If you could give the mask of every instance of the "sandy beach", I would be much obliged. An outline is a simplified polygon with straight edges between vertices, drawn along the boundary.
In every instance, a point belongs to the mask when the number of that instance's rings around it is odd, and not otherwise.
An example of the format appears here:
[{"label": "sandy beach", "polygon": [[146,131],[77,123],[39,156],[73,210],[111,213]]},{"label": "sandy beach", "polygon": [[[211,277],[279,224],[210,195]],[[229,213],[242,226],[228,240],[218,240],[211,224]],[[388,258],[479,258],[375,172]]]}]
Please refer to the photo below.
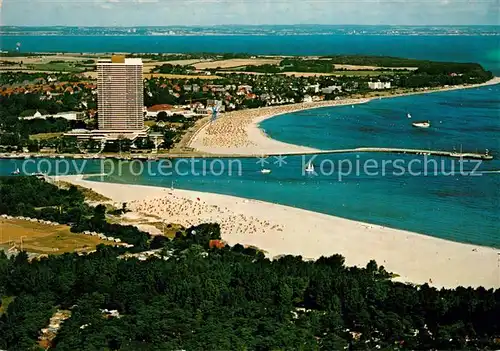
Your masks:
[{"label": "sandy beach", "polygon": [[155,216],[163,218],[168,223],[176,223],[187,226],[210,222],[216,222],[221,224],[223,239],[232,245],[239,243],[258,247],[266,251],[269,257],[285,254],[300,255],[305,258],[313,259],[338,253],[346,257],[346,265],[365,266],[372,258],[389,271],[400,275],[396,279],[403,282],[426,283],[438,287],[474,286],[500,287],[499,250],[491,248],[458,243],[400,230],[354,221],[332,216],[281,205],[223,195],[193,191],[147,186],[106,183],[83,180],[81,176],[68,176],[59,178],[94,190],[118,202],[127,202],[133,216],[140,217]]},{"label": "sandy beach", "polygon": [[445,87],[432,90],[425,90],[402,94],[389,95],[371,98],[347,99],[285,105],[237,111],[222,114],[216,121],[207,123],[198,130],[191,139],[188,146],[202,153],[217,155],[254,156],[277,154],[312,153],[319,150],[313,148],[290,144],[271,139],[259,127],[259,123],[267,119],[283,114],[304,110],[325,107],[348,105],[354,105],[368,102],[374,99],[430,93],[454,90],[476,88],[482,86],[500,84],[500,77],[496,77],[486,83],[473,85]]}]

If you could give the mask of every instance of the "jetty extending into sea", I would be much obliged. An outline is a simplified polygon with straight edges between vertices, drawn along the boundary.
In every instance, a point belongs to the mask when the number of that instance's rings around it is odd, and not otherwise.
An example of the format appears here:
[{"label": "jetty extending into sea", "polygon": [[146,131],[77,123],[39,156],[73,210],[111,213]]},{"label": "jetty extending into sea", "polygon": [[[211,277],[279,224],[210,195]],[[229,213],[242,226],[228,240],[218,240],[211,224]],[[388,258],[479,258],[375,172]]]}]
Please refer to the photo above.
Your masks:
[{"label": "jetty extending into sea", "polygon": [[[417,149],[395,148],[367,147],[362,147],[358,148],[346,149],[322,150],[305,151],[290,153],[286,155],[320,154],[354,153],[366,153],[370,152],[383,153],[408,154],[434,156],[439,156],[456,158],[484,160],[492,160],[493,156],[487,153],[459,152],[453,151],[433,150]],[[264,156],[278,156],[278,154],[267,154]]]},{"label": "jetty extending into sea", "polygon": [[317,149],[283,152],[279,153],[273,152],[262,154],[240,154],[236,153],[230,154],[206,153],[188,154],[173,154],[169,153],[163,154],[137,154],[139,155],[130,154],[126,156],[121,156],[113,154],[88,155],[72,154],[56,155],[52,154],[42,155],[43,154],[32,155],[24,153],[0,154],[0,159],[19,159],[42,158],[50,158],[54,159],[58,158],[81,159],[99,159],[136,160],[151,161],[163,159],[170,159],[192,157],[197,157],[204,158],[208,157],[231,158],[246,158],[268,156],[292,156],[303,155],[354,153],[381,153],[408,154],[434,156],[438,156],[463,159],[492,160],[493,156],[488,153],[463,152],[436,150],[397,148],[367,147],[360,147],[358,148],[321,150]]}]

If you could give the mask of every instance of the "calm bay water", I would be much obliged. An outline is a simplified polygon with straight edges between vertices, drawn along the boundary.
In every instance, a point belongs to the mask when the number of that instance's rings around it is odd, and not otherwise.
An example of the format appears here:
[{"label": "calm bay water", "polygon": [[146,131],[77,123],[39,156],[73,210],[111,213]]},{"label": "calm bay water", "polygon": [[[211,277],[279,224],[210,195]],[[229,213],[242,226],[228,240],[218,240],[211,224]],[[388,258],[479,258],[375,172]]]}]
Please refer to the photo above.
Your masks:
[{"label": "calm bay water", "polygon": [[19,41],[22,45],[22,51],[27,52],[132,52],[190,53],[195,52],[297,55],[363,54],[368,55],[381,55],[444,61],[467,62],[477,62],[500,76],[500,36],[438,36],[342,35],[297,35],[289,36],[267,35],[257,36],[251,35],[171,36],[70,36],[6,35],[1,37],[0,46],[2,50],[14,50]]},{"label": "calm bay water", "polygon": [[[500,156],[500,85],[443,92],[373,100],[368,103],[351,106],[329,107],[302,111],[283,115],[264,121],[260,125],[270,137],[284,142],[328,150],[361,147],[387,147],[443,150],[452,151],[452,149],[475,152],[483,152],[487,149]],[[412,127],[411,122],[429,120],[432,126],[428,129],[419,129]],[[410,114],[411,118],[406,117]]]},{"label": "calm bay water", "polygon": [[[384,175],[380,174],[382,161],[393,162],[399,159],[406,165],[413,160],[423,161],[411,167],[414,174],[424,170],[423,156],[376,154],[372,153],[321,155],[314,160],[317,170],[323,164],[323,173],[317,176],[304,176],[301,171],[310,157],[286,157],[286,165],[279,166],[276,159],[269,159],[265,167],[272,170],[272,174],[264,175],[259,172],[262,167],[255,158],[237,159],[241,166],[241,175],[237,164],[232,167],[232,174],[217,175],[221,165],[214,163],[213,174],[202,175],[202,159],[193,166],[178,160],[178,175],[163,176],[158,173],[158,162],[135,163],[131,170],[128,165],[122,167],[120,175],[117,162],[114,173],[102,180],[121,183],[143,184],[170,187],[173,181],[176,188],[219,193],[262,200],[425,234],[452,240],[496,247],[500,247],[500,234],[498,222],[500,215],[500,144],[499,85],[491,87],[376,100],[363,105],[317,109],[278,116],[261,123],[267,133],[278,140],[321,148],[344,148],[362,146],[425,148],[450,150],[463,144],[464,150],[489,149],[496,159],[483,162],[479,167],[480,176],[449,175],[453,160],[458,171],[456,160],[434,157],[428,158],[437,162],[438,172],[434,172],[435,164],[428,163],[429,175],[402,175],[389,164]],[[379,163],[379,174],[373,176],[373,169],[354,172],[339,179],[338,162],[349,160],[354,168],[358,161],[362,166],[369,158]],[[43,160],[39,170],[33,160],[26,168],[27,172],[54,170],[56,160]],[[0,174],[8,174],[23,164],[18,160],[0,160]],[[411,120],[430,119],[433,126],[428,130],[416,130],[410,126]],[[86,161],[83,173],[102,173],[100,161]],[[76,160],[70,173],[76,173],[76,167],[82,167],[82,160]],[[473,170],[475,163],[463,163],[464,170]],[[145,170],[151,169],[154,174],[140,173],[141,163]],[[224,160],[225,170],[231,160]],[[345,162],[342,171],[347,173],[347,166]],[[407,118],[406,113],[412,113],[412,119]],[[210,166],[211,159],[203,159]],[[109,172],[110,166],[105,166],[104,171]],[[336,169],[331,173],[331,163]]]}]

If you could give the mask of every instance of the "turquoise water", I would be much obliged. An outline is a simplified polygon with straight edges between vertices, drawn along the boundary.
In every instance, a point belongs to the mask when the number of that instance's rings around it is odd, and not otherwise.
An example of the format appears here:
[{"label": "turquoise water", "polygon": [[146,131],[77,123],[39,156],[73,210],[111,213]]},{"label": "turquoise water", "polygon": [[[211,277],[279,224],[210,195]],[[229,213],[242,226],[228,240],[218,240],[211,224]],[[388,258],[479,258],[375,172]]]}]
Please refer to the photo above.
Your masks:
[{"label": "turquoise water", "polygon": [[22,51],[27,52],[150,52],[175,53],[202,52],[225,53],[273,54],[280,55],[316,55],[349,54],[380,55],[443,61],[478,62],[495,74],[500,75],[500,36],[459,35],[455,36],[421,35],[417,36],[391,35],[295,35],[291,36],[275,35],[249,35],[171,36],[82,36],[58,35],[50,36],[28,35],[5,35],[1,37],[0,46],[2,50],[14,50],[19,41],[22,45]]},{"label": "turquoise water", "polygon": [[[496,247],[500,247],[498,228],[500,189],[500,173],[489,173],[476,177],[456,175],[447,176],[440,173],[436,176],[398,176],[391,174],[392,167],[387,167],[387,176],[371,176],[363,172],[344,177],[340,181],[337,174],[313,176],[302,176],[303,159],[299,156],[286,158],[287,164],[282,167],[272,163],[265,166],[273,170],[268,176],[259,172],[261,166],[256,163],[256,159],[240,159],[242,175],[234,174],[195,176],[190,171],[190,166],[182,164],[178,171],[190,174],[168,176],[139,174],[140,162],[135,163],[131,172],[126,165],[119,174],[116,166],[115,173],[108,177],[91,179],[123,183],[140,184],[170,187],[173,181],[176,188],[224,194],[257,199],[306,209],[386,226],[408,230],[457,241]],[[325,159],[336,161],[340,160],[363,161],[369,158],[380,162],[400,158],[408,162],[418,157],[374,154],[346,155],[323,155],[313,161],[318,166]],[[21,161],[0,160],[0,174],[7,174],[21,165]],[[26,166],[26,172],[48,171],[51,164],[53,175],[56,160],[45,160],[38,170],[33,163]],[[89,161],[83,169],[84,173],[98,174],[102,170],[99,161]],[[159,162],[148,162],[149,167],[157,173]],[[484,164],[482,169],[492,169],[490,164]],[[193,170],[201,173],[200,163]],[[80,168],[83,162],[79,160],[75,164]],[[443,167],[449,170],[449,159]],[[226,165],[232,160],[224,160]],[[108,165],[104,170],[109,171]],[[324,171],[329,172],[328,166]],[[71,173],[76,173],[74,168]]]},{"label": "turquoise water", "polygon": [[[219,193],[257,199],[426,234],[457,241],[500,247],[500,172],[500,100],[499,85],[492,87],[377,100],[361,105],[310,110],[276,117],[263,122],[262,126],[271,137],[282,141],[325,149],[371,146],[423,148],[472,151],[489,149],[497,159],[482,164],[479,170],[490,171],[479,176],[447,175],[451,168],[450,160],[430,158],[438,162],[439,172],[433,176],[434,165],[430,164],[430,175],[396,175],[390,163],[385,176],[368,174],[365,170],[339,178],[338,172],[329,173],[328,165],[344,161],[343,171],[347,171],[345,162],[362,163],[371,158],[378,163],[401,160],[407,164],[413,160],[422,160],[422,156],[369,154],[322,155],[313,161],[316,166],[327,165],[319,176],[306,176],[301,173],[305,162],[300,156],[288,157],[284,166],[280,167],[272,161],[264,166],[273,170],[270,175],[262,175],[256,159],[240,159],[242,173],[193,175],[201,170],[201,162],[192,168],[181,160],[174,161],[179,171],[188,175],[134,175],[127,166],[102,180],[123,183],[145,184],[168,187],[174,182],[176,188]],[[309,36],[241,36],[137,37],[3,36],[1,44],[5,49],[20,41],[24,51],[108,52],[112,51],[137,52],[245,52],[257,54],[374,54],[438,60],[479,62],[496,74],[500,74],[499,37],[473,36],[394,37],[388,36]],[[73,175],[83,164],[82,173],[101,173],[101,161],[76,161],[70,170]],[[53,175],[57,160],[44,160],[26,164],[26,172],[49,171]],[[22,165],[20,160],[0,160],[0,174],[8,174]],[[430,120],[433,126],[428,130],[417,130],[409,126],[412,120]],[[158,174],[158,162],[148,162],[149,167]],[[423,165],[413,166],[413,172],[422,171]],[[463,168],[470,171],[475,165],[466,163]],[[132,170],[138,172],[140,163],[136,162]],[[414,117],[410,120],[406,116],[408,112]],[[233,160],[224,160],[225,166]]]},{"label": "turquoise water", "polygon": [[[476,176],[465,176],[458,173],[459,169],[455,162],[457,174],[449,175],[453,160],[436,157],[428,158],[428,175],[417,174],[425,168],[424,156],[373,154],[342,154],[318,156],[314,161],[317,170],[323,169],[318,176],[302,175],[302,169],[310,157],[286,157],[286,164],[279,167],[276,159],[269,159],[265,167],[272,170],[272,174],[264,175],[259,172],[261,165],[254,158],[231,160],[223,160],[225,173],[218,175],[221,166],[217,163],[203,175],[203,161],[210,165],[212,159],[199,160],[192,166],[184,160],[175,160],[173,166],[178,168],[174,175],[160,175],[158,162],[134,163],[132,168],[127,164],[118,169],[118,162],[113,163],[114,173],[102,180],[121,183],[143,184],[170,187],[173,181],[176,188],[219,193],[262,200],[430,235],[452,240],[500,248],[500,234],[498,222],[500,215],[500,146],[499,86],[378,100],[363,105],[317,109],[278,116],[262,123],[267,132],[276,139],[288,142],[322,148],[337,148],[361,146],[428,147],[449,150],[462,144],[464,150],[489,148],[497,159],[482,163]],[[66,171],[62,160],[51,159],[27,163],[25,172],[48,171],[53,175],[55,164],[59,162],[61,171]],[[347,173],[347,162],[363,164],[369,158],[378,163],[379,174],[373,175],[373,168],[361,170],[339,178],[339,161],[343,161],[341,171]],[[76,166],[84,173],[110,172],[110,164],[101,169],[101,162],[75,160],[70,173],[76,173]],[[381,175],[382,162],[393,162],[398,159],[406,165],[414,159],[423,163],[413,165],[412,172],[418,175],[402,174],[389,163],[385,175]],[[411,113],[414,119],[430,119],[434,127],[424,131],[416,130],[408,126],[407,112]],[[20,160],[0,160],[0,174],[8,174],[23,164]],[[473,170],[475,163],[463,163],[464,170]],[[233,165],[231,174],[227,171],[229,162],[239,162],[241,166]],[[157,174],[148,174],[147,168]],[[336,171],[331,173],[332,163]]]}]

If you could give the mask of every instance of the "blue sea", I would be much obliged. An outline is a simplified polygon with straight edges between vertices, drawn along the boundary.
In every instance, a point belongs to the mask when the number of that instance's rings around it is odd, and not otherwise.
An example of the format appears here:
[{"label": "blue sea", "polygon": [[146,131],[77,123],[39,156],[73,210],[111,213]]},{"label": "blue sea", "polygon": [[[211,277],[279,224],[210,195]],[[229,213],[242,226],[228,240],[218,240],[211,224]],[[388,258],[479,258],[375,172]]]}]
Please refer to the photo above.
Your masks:
[{"label": "blue sea", "polygon": [[[500,248],[500,235],[498,221],[500,217],[500,128],[500,85],[496,86],[377,100],[353,107],[331,107],[293,113],[275,117],[262,123],[267,133],[278,140],[321,148],[336,148],[366,146],[411,147],[450,150],[462,147],[464,151],[488,148],[496,158],[491,161],[484,161],[475,172],[475,176],[460,174],[459,161],[447,158],[370,153],[322,155],[313,160],[319,175],[304,175],[302,169],[312,156],[299,156],[287,157],[281,167],[277,158],[266,159],[264,167],[272,169],[272,174],[264,175],[259,172],[262,166],[258,158],[248,158],[223,160],[225,171],[220,175],[221,163],[210,159],[200,159],[193,164],[178,160],[174,161],[174,175],[160,175],[158,162],[135,163],[130,170],[129,165],[119,168],[115,161],[113,174],[103,179],[110,182],[143,184],[170,187],[173,183],[176,188],[232,195],[277,203],[386,226],[403,229],[452,240]],[[44,160],[37,169],[34,161],[25,168],[27,172],[54,171],[56,160]],[[102,167],[100,161],[88,161],[83,171],[89,173],[111,172],[111,164]],[[19,160],[0,160],[0,174],[7,174],[22,164]],[[427,131],[410,128],[411,119],[429,119],[433,126]],[[413,160],[412,174],[398,172],[393,164],[397,159],[406,166]],[[473,170],[477,163],[466,162],[462,165],[465,174]],[[375,168],[363,168],[366,162],[377,163]],[[348,160],[354,169],[349,175],[340,175],[349,173]],[[207,174],[203,176],[203,161],[207,166]],[[82,161],[77,159],[74,166],[81,167]],[[147,174],[147,168],[157,174]],[[407,118],[408,111],[415,117]],[[356,163],[362,166],[356,172]],[[453,166],[456,174],[450,175]],[[230,161],[232,172],[228,172]],[[428,173],[423,175],[426,166]]]},{"label": "blue sea", "polygon": [[[262,200],[430,235],[451,240],[500,248],[500,100],[500,85],[488,87],[375,100],[363,105],[324,108],[281,115],[263,122],[261,126],[269,136],[281,141],[323,149],[337,149],[359,147],[395,147],[484,152],[487,148],[496,159],[483,162],[473,176],[449,173],[453,165],[457,168],[458,161],[431,156],[426,167],[423,156],[376,154],[371,153],[322,155],[314,159],[317,171],[322,164],[327,166],[319,176],[302,175],[302,168],[311,157],[295,156],[285,158],[286,164],[279,165],[278,159],[266,159],[264,166],[273,172],[265,176],[258,171],[263,167],[255,158],[224,160],[225,170],[230,161],[241,164],[241,175],[235,165],[232,173],[197,175],[192,173],[201,173],[202,161],[210,163],[211,159],[200,160],[192,166],[180,160],[173,161],[179,172],[169,176],[139,174],[140,163],[136,162],[132,170],[126,167],[103,179],[111,182],[142,184],[170,187],[173,182],[176,188],[232,195]],[[114,52],[245,52],[259,54],[298,54],[322,55],[339,53],[385,55],[447,61],[462,61],[479,62],[496,74],[500,74],[500,49],[498,37],[476,36],[319,36],[254,36],[124,37],[6,36],[2,38],[2,48],[22,41],[24,51]],[[347,173],[347,162],[365,164],[369,159],[378,164],[374,172],[373,168],[339,177],[338,168]],[[413,173],[423,172],[427,166],[429,175],[399,175],[394,166],[396,159],[406,165],[415,160]],[[56,160],[43,160],[26,166],[26,172],[54,170]],[[19,160],[0,160],[0,174],[8,174],[21,165]],[[83,173],[101,173],[101,161],[87,161]],[[430,120],[432,125],[427,131],[411,128],[411,121]],[[158,174],[158,161],[143,163]],[[464,171],[471,171],[476,164],[463,163]],[[385,175],[380,174],[383,161],[387,164]],[[214,162],[214,174],[221,166]],[[332,172],[329,165],[339,166]],[[81,166],[81,160],[74,165]]]}]

